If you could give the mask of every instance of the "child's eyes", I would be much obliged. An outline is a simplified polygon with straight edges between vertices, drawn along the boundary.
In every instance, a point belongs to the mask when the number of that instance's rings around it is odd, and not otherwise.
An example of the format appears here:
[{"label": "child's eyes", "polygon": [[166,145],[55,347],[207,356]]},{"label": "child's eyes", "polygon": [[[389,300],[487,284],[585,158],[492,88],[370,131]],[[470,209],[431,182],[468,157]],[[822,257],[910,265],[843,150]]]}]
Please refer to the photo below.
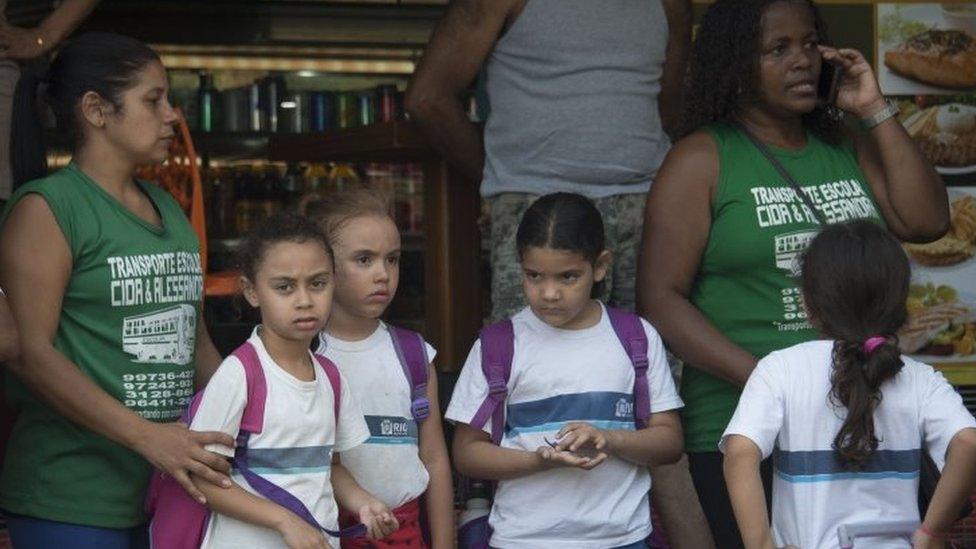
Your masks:
[{"label": "child's eyes", "polygon": [[274,286],[275,291],[282,292],[282,293],[290,291],[293,287],[293,285],[291,284],[281,284]]},{"label": "child's eyes", "polygon": [[356,258],[357,263],[361,264],[362,265],[368,265],[372,263],[372,258],[368,256],[360,256]]},{"label": "child's eyes", "polygon": [[563,274],[563,279],[567,281],[575,281],[579,279],[579,275],[575,274]]},{"label": "child's eyes", "polygon": [[315,289],[322,289],[328,286],[328,282],[323,280],[324,281],[314,281],[311,286]]},{"label": "child's eyes", "polygon": [[527,272],[526,271],[525,276],[525,277],[530,280],[537,280],[541,278],[541,275],[537,273]]},{"label": "child's eyes", "polygon": [[387,262],[391,264],[391,265],[395,265],[399,263],[400,258],[395,256],[393,256],[387,258]]}]

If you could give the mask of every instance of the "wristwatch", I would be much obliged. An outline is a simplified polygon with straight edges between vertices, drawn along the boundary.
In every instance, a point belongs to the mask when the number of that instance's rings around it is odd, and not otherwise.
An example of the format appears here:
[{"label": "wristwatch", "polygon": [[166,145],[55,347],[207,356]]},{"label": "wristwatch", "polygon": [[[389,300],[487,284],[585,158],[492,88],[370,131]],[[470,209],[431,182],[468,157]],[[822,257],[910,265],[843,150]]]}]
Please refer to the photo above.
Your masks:
[{"label": "wristwatch", "polygon": [[860,120],[861,127],[865,130],[869,130],[879,125],[890,118],[899,114],[900,110],[897,105],[890,101],[886,101],[886,106],[871,116]]}]

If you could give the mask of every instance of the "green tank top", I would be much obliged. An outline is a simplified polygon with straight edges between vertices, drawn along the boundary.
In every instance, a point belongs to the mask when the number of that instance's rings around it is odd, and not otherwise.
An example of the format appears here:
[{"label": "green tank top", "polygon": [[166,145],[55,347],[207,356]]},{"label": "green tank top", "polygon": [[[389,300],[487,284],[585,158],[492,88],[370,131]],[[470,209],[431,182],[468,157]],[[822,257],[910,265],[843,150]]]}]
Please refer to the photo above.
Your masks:
[{"label": "green tank top", "polygon": [[[203,284],[198,239],[176,201],[165,191],[151,184],[138,183],[159,212],[163,226],[155,226],[137,217],[72,164],[58,172],[25,185],[14,193],[0,221],[1,225],[15,204],[27,194],[38,194],[46,201],[67,241],[74,266],[65,291],[54,346],[106,392],[146,419],[162,422],[176,420],[192,395],[196,328],[200,314]],[[21,411],[10,439],[0,486],[0,507],[13,513],[50,520],[110,528],[128,528],[144,523],[143,500],[151,466],[138,454],[75,424],[39,401],[14,378],[8,376],[7,399]]]},{"label": "green tank top", "polygon": [[[817,218],[745,134],[733,126],[717,125],[706,128],[716,141],[720,165],[717,187],[711,210],[712,225],[690,301],[731,341],[760,358],[773,351],[817,338],[803,311],[797,278],[798,258],[818,231]],[[793,151],[771,147],[772,151],[831,224],[858,218],[871,218],[883,223],[871,191],[850,145],[832,146],[810,134],[803,150]],[[683,373],[681,395],[685,403],[682,413],[687,452],[714,452],[739,400],[740,388],[690,366]]]}]

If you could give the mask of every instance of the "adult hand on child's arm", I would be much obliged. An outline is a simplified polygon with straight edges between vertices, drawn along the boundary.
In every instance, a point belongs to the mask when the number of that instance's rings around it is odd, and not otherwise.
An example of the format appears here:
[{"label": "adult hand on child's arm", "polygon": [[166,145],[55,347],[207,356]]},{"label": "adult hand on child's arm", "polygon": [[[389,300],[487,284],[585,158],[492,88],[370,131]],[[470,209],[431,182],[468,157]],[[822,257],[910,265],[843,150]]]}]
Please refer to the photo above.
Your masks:
[{"label": "adult hand on child's arm", "polygon": [[227,460],[220,456],[203,448],[207,445],[214,444],[233,448],[236,444],[231,436],[221,432],[198,432],[189,430],[185,424],[178,423],[152,424],[134,444],[133,449],[144,457],[155,467],[174,478],[190,496],[202,503],[207,504],[206,497],[191,480],[190,474],[224,488],[230,488],[233,484],[226,475],[230,473],[231,467]]}]

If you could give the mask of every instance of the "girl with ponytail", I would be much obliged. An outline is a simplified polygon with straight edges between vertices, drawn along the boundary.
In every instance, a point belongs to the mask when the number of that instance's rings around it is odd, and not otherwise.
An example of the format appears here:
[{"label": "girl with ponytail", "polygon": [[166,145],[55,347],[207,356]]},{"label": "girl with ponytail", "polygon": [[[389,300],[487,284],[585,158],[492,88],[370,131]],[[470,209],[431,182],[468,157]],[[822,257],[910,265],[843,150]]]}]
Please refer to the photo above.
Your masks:
[{"label": "girl with ponytail", "polygon": [[[94,33],[80,36],[63,47],[46,72],[27,72],[16,87],[12,157],[17,188],[0,217],[0,284],[6,291],[20,334],[20,358],[8,363],[7,395],[20,412],[10,439],[0,483],[0,502],[15,547],[36,548],[88,547],[130,549],[147,546],[143,500],[152,465],[177,479],[191,495],[204,499],[189,477],[228,486],[229,463],[204,449],[206,444],[234,445],[234,439],[222,433],[194,433],[176,421],[197,384],[205,381],[221,361],[208,336],[202,318],[202,274],[198,240],[177,202],[162,189],[132,178],[136,166],[166,159],[177,116],[167,98],[168,76],[156,53],[143,43],[116,34]],[[41,121],[42,104],[53,110],[59,131],[72,143],[72,162],[65,168],[48,174]]]},{"label": "girl with ponytail", "polygon": [[[836,547],[839,524],[885,520],[922,522],[912,540],[914,547],[941,547],[947,530],[976,483],[976,422],[952,387],[932,367],[900,354],[896,334],[907,318],[906,304],[911,271],[899,242],[878,224],[863,220],[827,226],[812,242],[802,259],[802,293],[808,316],[823,338],[774,352],[762,359],[748,380],[735,413],[720,442],[729,493],[745,545],[750,548],[794,546],[809,549]],[[917,499],[922,452],[927,452],[943,473],[925,517],[919,517]],[[769,522],[759,474],[759,461],[772,455],[774,466],[772,528]],[[908,547],[908,539],[872,537],[872,548]]]}]

